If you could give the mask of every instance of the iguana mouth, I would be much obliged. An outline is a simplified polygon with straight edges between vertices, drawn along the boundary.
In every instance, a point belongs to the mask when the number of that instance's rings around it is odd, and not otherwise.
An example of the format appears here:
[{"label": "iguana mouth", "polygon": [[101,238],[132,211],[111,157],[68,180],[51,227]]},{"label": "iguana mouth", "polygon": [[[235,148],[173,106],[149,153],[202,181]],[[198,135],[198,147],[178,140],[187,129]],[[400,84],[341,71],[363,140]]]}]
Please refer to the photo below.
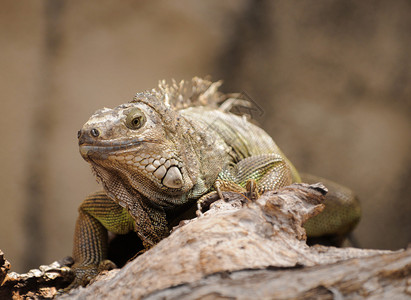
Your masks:
[{"label": "iguana mouth", "polygon": [[127,169],[145,173],[147,177],[162,184],[166,187],[173,189],[180,188],[183,183],[183,178],[181,170],[182,164],[180,160],[168,155],[164,157],[160,155],[151,155],[145,154],[140,151],[136,150],[136,146],[150,144],[158,144],[159,140],[130,140],[117,142],[109,141],[97,141],[92,144],[85,143],[79,144],[80,152],[84,159],[93,164],[114,165],[126,165]]},{"label": "iguana mouth", "polygon": [[109,154],[115,152],[122,151],[127,152],[127,150],[132,149],[142,144],[150,143],[156,144],[160,142],[156,140],[127,140],[125,141],[98,141],[91,143],[93,144],[85,143],[79,144],[79,147],[81,155],[86,158],[93,153],[105,154]]},{"label": "iguana mouth", "polygon": [[[97,150],[87,150],[86,154],[82,154],[86,160],[90,162],[92,165],[113,166],[117,169],[121,164],[123,169],[133,173],[136,172],[143,174],[152,181],[155,181],[170,189],[176,189],[181,188],[183,184],[182,165],[181,161],[175,158],[165,158],[160,155],[155,155],[139,154],[135,152],[130,152],[124,151],[112,153],[108,153],[94,152]],[[93,154],[97,156],[96,158]],[[103,165],[101,162],[103,160]]]}]

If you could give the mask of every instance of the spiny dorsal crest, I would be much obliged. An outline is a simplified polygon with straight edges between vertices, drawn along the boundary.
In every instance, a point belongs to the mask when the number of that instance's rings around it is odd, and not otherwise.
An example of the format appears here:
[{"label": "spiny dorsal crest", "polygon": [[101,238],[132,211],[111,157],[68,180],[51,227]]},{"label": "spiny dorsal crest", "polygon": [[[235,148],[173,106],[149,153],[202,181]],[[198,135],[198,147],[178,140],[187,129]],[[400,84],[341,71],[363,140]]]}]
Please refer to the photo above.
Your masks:
[{"label": "spiny dorsal crest", "polygon": [[176,110],[178,110],[194,106],[206,106],[212,108],[217,108],[219,103],[223,102],[228,96],[218,91],[218,89],[222,83],[221,81],[214,82],[196,77],[194,77],[189,83],[183,80],[178,83],[173,79],[171,84],[169,84],[164,80],[159,81],[158,88],[147,91],[141,93],[137,93],[132,102],[146,102],[145,99],[149,100],[151,106],[160,108],[162,106]]},{"label": "spiny dorsal crest", "polygon": [[165,125],[172,127],[176,126],[176,119],[178,119],[178,110],[198,106],[203,106],[212,109],[216,109],[227,112],[234,106],[238,105],[249,106],[248,101],[244,99],[243,95],[238,93],[228,94],[223,93],[217,90],[222,85],[222,81],[218,81],[214,82],[197,77],[193,77],[190,83],[183,80],[178,83],[173,79],[170,85],[164,80],[159,81],[158,89],[137,93],[131,102],[141,102],[150,106],[158,112],[162,117]]},{"label": "spiny dorsal crest", "polygon": [[234,104],[230,104],[235,101],[237,105],[242,105],[245,100],[243,95],[239,93],[235,93],[225,94],[217,90],[222,84],[222,80],[214,82],[197,77],[193,77],[190,83],[183,80],[178,83],[173,79],[171,84],[169,84],[164,80],[160,80],[157,89],[148,90],[140,93],[137,93],[131,102],[143,102],[150,103],[154,108],[162,106],[176,110],[184,109],[189,107],[200,106],[208,106],[206,107],[228,111]]}]

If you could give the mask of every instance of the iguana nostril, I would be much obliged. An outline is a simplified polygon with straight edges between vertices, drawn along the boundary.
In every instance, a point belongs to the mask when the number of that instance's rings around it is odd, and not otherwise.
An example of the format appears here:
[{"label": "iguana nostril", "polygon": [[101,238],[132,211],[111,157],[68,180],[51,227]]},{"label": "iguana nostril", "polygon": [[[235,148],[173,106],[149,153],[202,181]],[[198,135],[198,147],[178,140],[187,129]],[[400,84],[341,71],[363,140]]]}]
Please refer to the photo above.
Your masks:
[{"label": "iguana nostril", "polygon": [[81,137],[81,133],[80,129],[77,133],[77,138],[79,139]]},{"label": "iguana nostril", "polygon": [[94,128],[90,130],[90,134],[94,137],[98,137],[99,135],[99,131],[96,129]]}]

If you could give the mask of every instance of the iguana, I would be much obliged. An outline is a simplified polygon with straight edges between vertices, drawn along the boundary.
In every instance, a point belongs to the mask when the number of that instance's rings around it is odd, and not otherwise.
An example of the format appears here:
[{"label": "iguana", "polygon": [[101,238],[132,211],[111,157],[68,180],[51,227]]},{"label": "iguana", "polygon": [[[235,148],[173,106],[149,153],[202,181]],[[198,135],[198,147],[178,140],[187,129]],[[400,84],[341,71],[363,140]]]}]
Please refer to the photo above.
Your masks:
[{"label": "iguana", "polygon": [[[230,108],[237,100],[238,95],[220,93],[218,89],[222,82],[212,82],[205,79],[193,78],[191,82],[173,83],[169,85],[162,80],[157,89],[136,94],[132,101],[112,109],[104,108],[95,112],[78,133],[80,153],[90,166],[105,190],[91,195],[81,204],[75,230],[73,256],[75,263],[72,268],[75,278],[69,288],[86,284],[110,263],[107,259],[107,231],[122,235],[134,230],[142,241],[145,248],[149,249],[169,234],[171,221],[198,201],[202,202],[210,194],[234,188],[245,190],[248,182],[256,182],[256,193],[262,193],[266,190],[273,190],[302,180],[295,168],[265,131],[249,121],[246,116],[239,116],[229,112]],[[324,212],[305,224],[309,236],[331,235],[343,236],[355,226],[360,216],[358,201],[351,191],[333,183],[325,181],[330,191]],[[317,181],[316,177],[309,181]]]}]

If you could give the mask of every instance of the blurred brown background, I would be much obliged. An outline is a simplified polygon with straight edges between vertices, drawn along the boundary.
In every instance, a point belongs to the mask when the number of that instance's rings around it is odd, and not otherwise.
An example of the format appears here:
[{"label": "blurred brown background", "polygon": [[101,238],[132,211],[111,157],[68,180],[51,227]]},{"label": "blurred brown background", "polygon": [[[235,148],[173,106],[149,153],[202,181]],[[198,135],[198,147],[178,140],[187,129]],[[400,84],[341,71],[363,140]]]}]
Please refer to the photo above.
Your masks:
[{"label": "blurred brown background", "polygon": [[85,196],[99,188],[87,165],[78,154],[76,132],[95,110],[104,106],[111,107],[130,100],[135,92],[155,87],[159,79],[183,79],[210,74],[213,79],[224,79],[224,91],[245,92],[261,107],[263,114],[254,116],[270,134],[299,169],[338,181],[356,190],[362,201],[363,219],[354,234],[362,247],[395,249],[406,246],[411,240],[411,151],[411,62],[411,2],[406,0],[388,1],[233,1],[131,1],[85,1],[49,0],[23,1],[1,0],[0,27],[1,148],[0,247],[11,261],[13,270],[22,271],[70,255],[77,207]]}]

